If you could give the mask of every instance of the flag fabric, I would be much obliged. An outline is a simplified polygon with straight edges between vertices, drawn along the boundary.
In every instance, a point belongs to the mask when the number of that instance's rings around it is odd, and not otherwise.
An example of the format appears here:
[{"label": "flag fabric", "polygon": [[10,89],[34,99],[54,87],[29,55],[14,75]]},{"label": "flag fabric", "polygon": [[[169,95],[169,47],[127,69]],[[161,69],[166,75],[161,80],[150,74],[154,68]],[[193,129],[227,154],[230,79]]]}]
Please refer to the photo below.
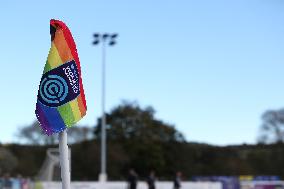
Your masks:
[{"label": "flag fabric", "polygon": [[60,132],[73,125],[81,119],[86,113],[87,108],[82,81],[80,63],[75,43],[71,33],[67,26],[62,21],[51,19],[50,24],[51,46],[40,83],[38,93],[35,113],[40,124],[45,134],[49,135]]}]

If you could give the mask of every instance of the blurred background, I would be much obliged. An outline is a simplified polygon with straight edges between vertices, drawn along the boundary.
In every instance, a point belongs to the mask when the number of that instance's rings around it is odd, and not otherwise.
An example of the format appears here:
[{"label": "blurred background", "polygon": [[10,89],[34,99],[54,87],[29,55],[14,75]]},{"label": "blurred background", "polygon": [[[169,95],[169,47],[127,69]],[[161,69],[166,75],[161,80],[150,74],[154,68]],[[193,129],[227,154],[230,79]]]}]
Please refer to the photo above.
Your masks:
[{"label": "blurred background", "polygon": [[[105,51],[105,77],[106,149],[106,171],[108,182],[118,181],[125,185],[114,185],[113,188],[125,188],[131,175],[143,183],[138,188],[145,188],[153,171],[155,180],[159,182],[156,188],[173,188],[177,178],[186,183],[180,188],[245,189],[266,189],[283,188],[284,170],[284,92],[280,86],[284,81],[284,2],[280,0],[210,0],[188,1],[184,0],[104,1],[18,1],[13,0],[0,2],[1,27],[0,32],[1,75],[1,90],[0,169],[0,187],[56,188],[45,183],[60,180],[60,169],[57,159],[58,135],[48,137],[42,134],[34,113],[38,87],[50,46],[49,22],[52,18],[64,21],[70,29],[76,43],[81,63],[83,80],[88,108],[86,116],[75,126],[68,130],[72,175],[72,181],[98,181],[101,170],[101,144],[102,96],[102,50]],[[103,47],[99,37],[104,34],[115,35],[107,44]],[[222,183],[220,185],[191,185],[196,181]],[[76,187],[85,188],[81,185]]]}]

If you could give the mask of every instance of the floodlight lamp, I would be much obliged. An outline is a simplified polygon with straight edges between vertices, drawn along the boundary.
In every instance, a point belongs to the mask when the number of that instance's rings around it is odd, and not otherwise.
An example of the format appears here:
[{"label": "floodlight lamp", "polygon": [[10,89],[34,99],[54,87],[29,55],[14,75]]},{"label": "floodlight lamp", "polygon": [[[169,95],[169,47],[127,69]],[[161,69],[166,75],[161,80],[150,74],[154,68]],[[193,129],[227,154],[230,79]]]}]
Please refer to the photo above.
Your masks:
[{"label": "floodlight lamp", "polygon": [[95,40],[94,42],[93,40],[93,45],[95,45],[99,44],[99,40]]},{"label": "floodlight lamp", "polygon": [[113,35],[112,33],[111,38],[114,39],[119,35],[116,33],[114,34]]},{"label": "floodlight lamp", "polygon": [[105,35],[104,33],[102,37],[104,40],[109,37],[109,34],[105,33]]},{"label": "floodlight lamp", "polygon": [[109,44],[111,46],[115,45],[117,43],[114,41],[110,41]]},{"label": "floodlight lamp", "polygon": [[96,38],[97,38],[101,35],[99,33],[95,33],[92,35]]}]

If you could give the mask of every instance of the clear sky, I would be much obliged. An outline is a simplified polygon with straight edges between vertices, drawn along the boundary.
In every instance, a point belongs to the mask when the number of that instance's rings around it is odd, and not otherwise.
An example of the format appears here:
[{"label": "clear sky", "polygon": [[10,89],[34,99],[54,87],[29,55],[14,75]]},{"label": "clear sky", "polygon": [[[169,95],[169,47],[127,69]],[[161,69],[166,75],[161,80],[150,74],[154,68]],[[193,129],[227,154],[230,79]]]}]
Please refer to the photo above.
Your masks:
[{"label": "clear sky", "polygon": [[158,0],[128,1],[124,0],[84,1],[11,1],[1,1],[0,6],[1,30],[0,28],[1,82],[1,106],[0,111],[1,119],[0,142],[16,142],[15,133],[19,127],[30,123],[36,118],[34,112],[38,86],[50,46],[49,21],[52,18],[60,19],[68,25],[73,34],[80,57],[88,109],[87,115],[79,124],[93,126],[101,112],[101,49],[91,45],[93,32],[119,32],[118,45],[107,49],[107,101],[106,106],[108,111],[123,100],[137,101],[143,106],[151,105],[155,108],[157,117],[176,126],[191,141],[203,142],[220,145],[248,143],[255,143],[261,121],[260,116],[266,109],[278,109],[284,107],[284,91],[282,87],[284,79],[284,0],[232,0],[228,1],[210,0],[182,1]]}]

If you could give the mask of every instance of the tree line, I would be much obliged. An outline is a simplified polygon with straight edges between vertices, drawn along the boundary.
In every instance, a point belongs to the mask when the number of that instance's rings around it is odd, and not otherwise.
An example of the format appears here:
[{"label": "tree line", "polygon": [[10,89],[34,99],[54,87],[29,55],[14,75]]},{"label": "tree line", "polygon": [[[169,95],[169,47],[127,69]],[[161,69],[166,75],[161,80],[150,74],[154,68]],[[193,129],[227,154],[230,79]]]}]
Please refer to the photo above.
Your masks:
[{"label": "tree line", "polygon": [[[167,180],[172,179],[176,171],[181,171],[186,180],[190,179],[192,176],[201,175],[207,176],[212,175],[278,175],[284,177],[284,145],[281,141],[273,144],[260,143],[257,145],[246,145],[221,147],[205,144],[187,142],[182,134],[174,126],[156,118],[154,109],[150,107],[143,108],[135,103],[122,103],[111,111],[107,116],[107,134],[108,138],[107,143],[107,170],[109,179],[114,180],[122,180],[126,179],[128,171],[131,168],[136,170],[141,180],[147,177],[150,171],[153,169],[160,180]],[[7,172],[33,177],[37,174],[45,158],[46,149],[52,147],[56,147],[56,138],[43,138],[35,122],[34,124],[24,127],[18,134],[21,140],[26,141],[26,145],[13,144],[9,145],[0,145],[0,174]],[[100,170],[100,118],[97,125],[93,129],[86,127],[72,127],[75,129],[69,131],[72,154],[72,180],[97,180]]]}]

